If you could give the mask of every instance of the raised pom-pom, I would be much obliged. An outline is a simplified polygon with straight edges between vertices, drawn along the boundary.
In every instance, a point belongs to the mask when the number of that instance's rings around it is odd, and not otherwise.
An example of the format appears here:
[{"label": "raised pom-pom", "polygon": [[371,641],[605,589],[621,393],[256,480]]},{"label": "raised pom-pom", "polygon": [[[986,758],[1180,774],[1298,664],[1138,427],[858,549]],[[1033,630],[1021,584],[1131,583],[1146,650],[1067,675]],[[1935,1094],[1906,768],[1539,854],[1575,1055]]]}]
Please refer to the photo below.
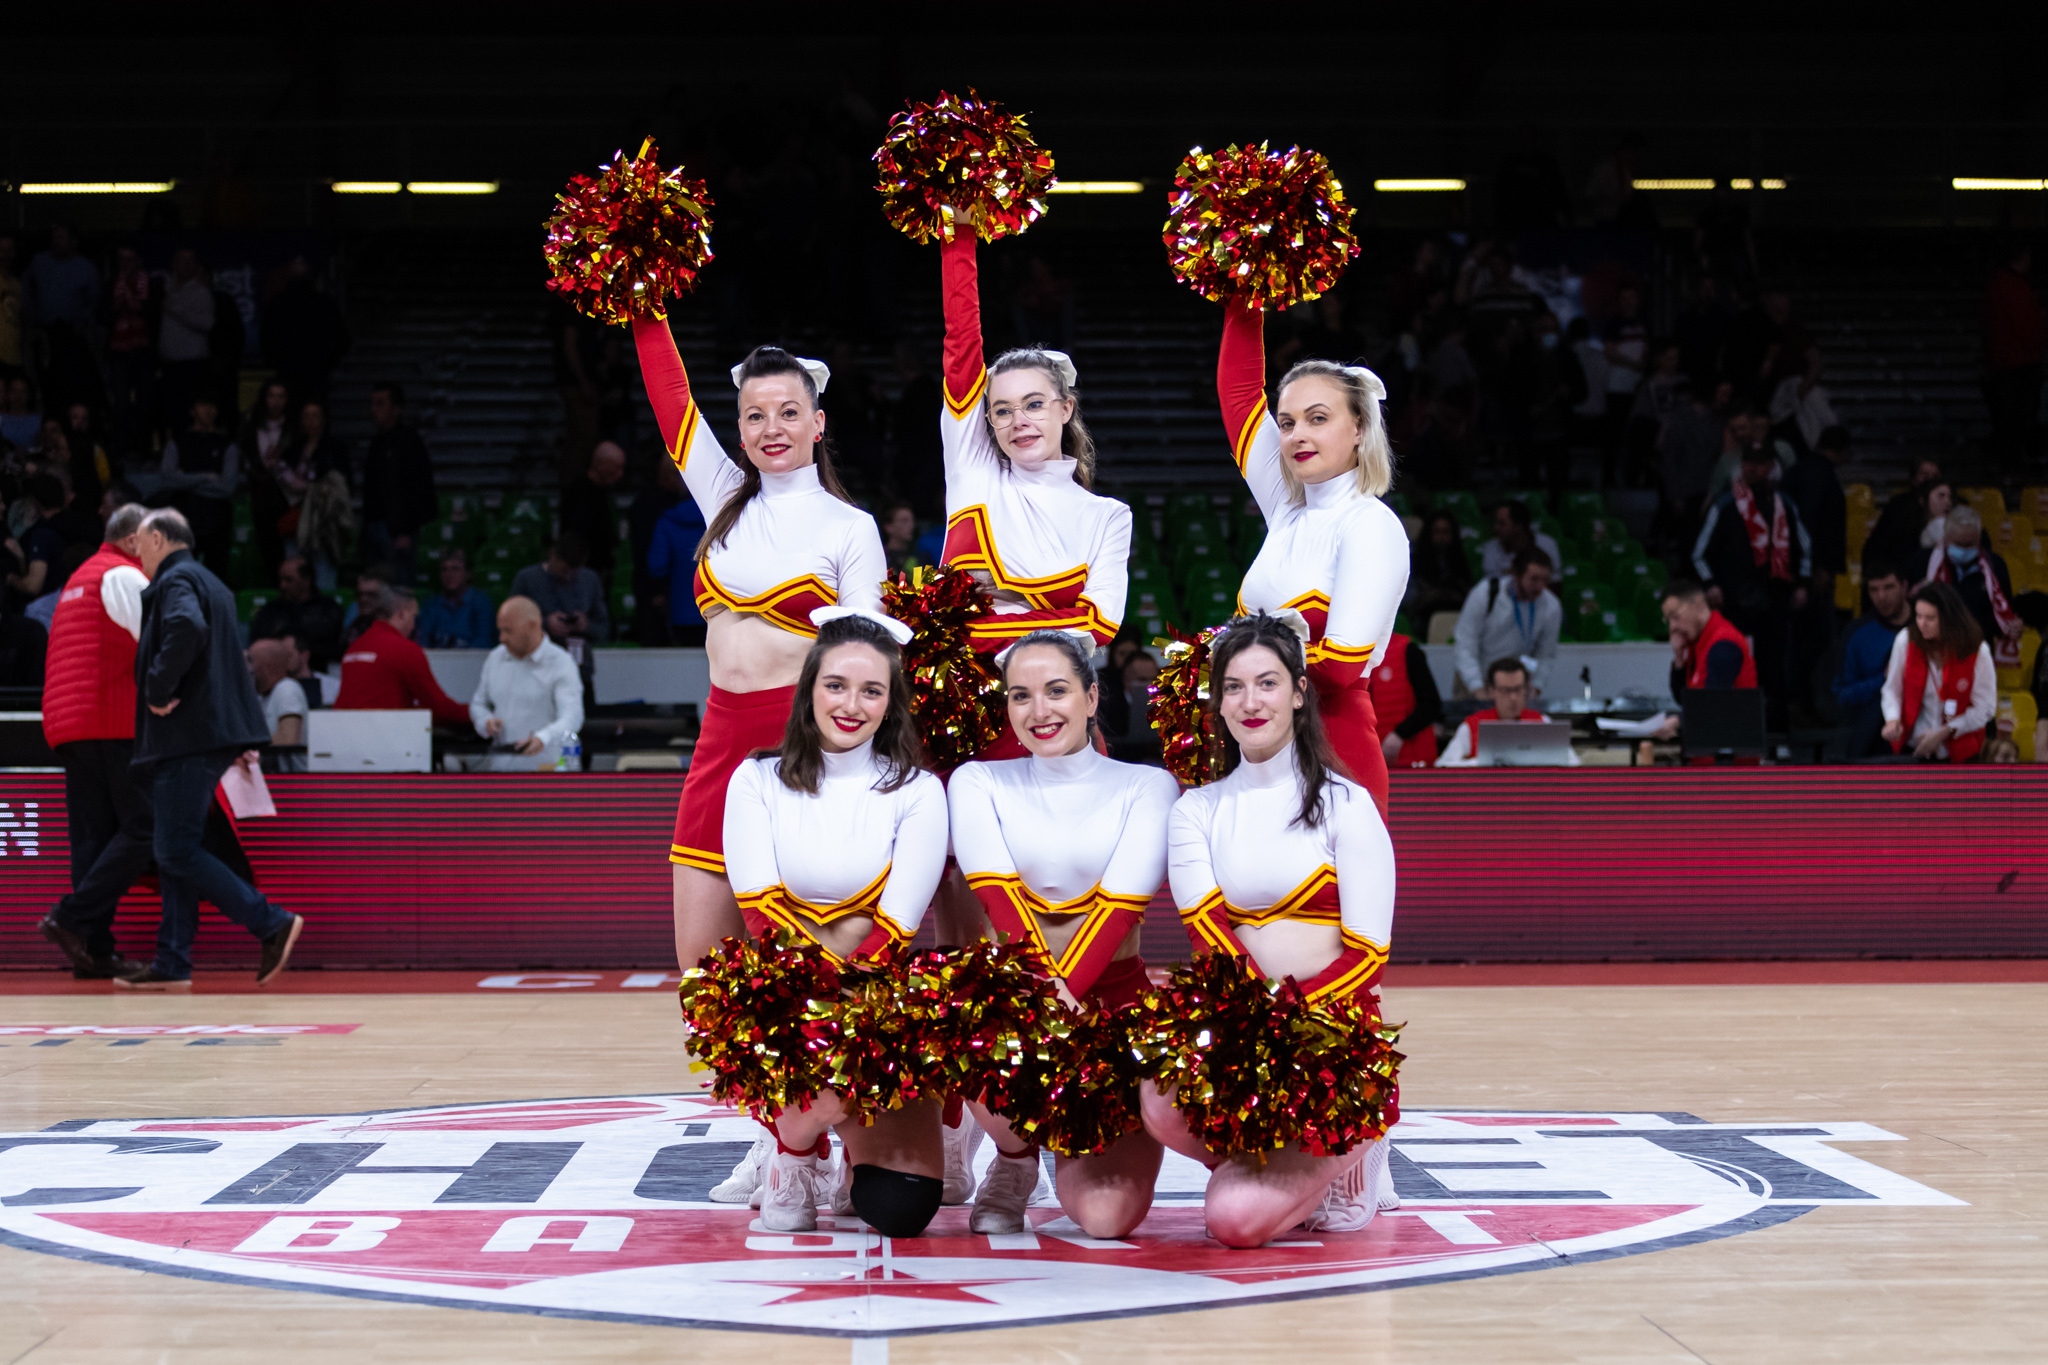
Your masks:
[{"label": "raised pom-pom", "polygon": [[544,253],[550,275],[546,284],[584,314],[610,324],[664,316],[667,298],[690,291],[699,272],[713,257],[709,235],[712,201],[702,181],[687,177],[680,166],[664,172],[651,137],[630,160],[621,151],[593,177],[577,174],[558,197],[556,210],[547,222]]},{"label": "raised pom-pom", "polygon": [[915,103],[893,116],[886,138],[874,156],[885,213],[892,225],[917,241],[949,240],[962,225],[985,242],[1021,233],[1046,211],[1043,196],[1054,183],[1052,155],[1034,141],[1023,116],[1010,114],[999,104],[982,100],[971,88],[963,99],[943,91],[930,103]]},{"label": "raised pom-pom", "polygon": [[1164,661],[1155,680],[1148,687],[1148,718],[1162,741],[1162,763],[1183,785],[1201,786],[1221,776],[1223,754],[1209,706],[1211,650],[1220,628],[1212,627],[1190,636],[1174,630],[1169,637],[1153,642],[1162,650]]},{"label": "raised pom-pom", "polygon": [[895,574],[882,588],[883,610],[912,629],[912,640],[903,650],[903,667],[910,684],[912,713],[933,771],[944,773],[971,759],[999,736],[1006,720],[1000,679],[991,674],[974,650],[968,628],[994,611],[989,593],[968,571],[921,565],[908,572]]},{"label": "raised pom-pom", "polygon": [[1172,1094],[1192,1133],[1217,1153],[1258,1154],[1298,1145],[1312,1155],[1339,1155],[1383,1135],[1391,1122],[1400,1053],[1393,1048],[1399,1031],[1383,1027],[1374,1011],[1348,998],[1308,1004],[1292,979],[1268,980],[1246,958],[1218,953],[1175,970],[1146,1031],[1134,1042],[1150,1079]]},{"label": "raised pom-pom", "polygon": [[1275,153],[1263,143],[1211,153],[1195,147],[1177,168],[1171,205],[1163,234],[1172,273],[1215,303],[1239,298],[1259,308],[1280,309],[1316,298],[1331,288],[1360,249],[1351,230],[1352,211],[1324,156],[1298,147]]}]

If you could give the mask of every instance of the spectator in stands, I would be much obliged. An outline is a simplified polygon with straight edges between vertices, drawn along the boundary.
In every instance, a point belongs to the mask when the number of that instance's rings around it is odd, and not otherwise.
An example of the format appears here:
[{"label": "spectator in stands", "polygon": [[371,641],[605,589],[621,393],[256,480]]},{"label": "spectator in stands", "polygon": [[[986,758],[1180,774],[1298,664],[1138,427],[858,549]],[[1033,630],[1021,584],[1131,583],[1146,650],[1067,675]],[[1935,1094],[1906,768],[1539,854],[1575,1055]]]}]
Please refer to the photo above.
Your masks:
[{"label": "spectator in stands", "polygon": [[1420,536],[1412,543],[1408,601],[1404,610],[1426,633],[1429,621],[1439,611],[1459,612],[1472,586],[1473,574],[1463,546],[1462,528],[1449,512],[1438,512],[1430,516]]},{"label": "spectator in stands", "polygon": [[1788,375],[1777,384],[1770,401],[1769,414],[1773,436],[1788,443],[1802,460],[1815,448],[1823,432],[1840,425],[1827,391],[1819,382],[1822,363],[1819,347],[1807,345],[1798,356],[1798,373]]},{"label": "spectator in stands", "polygon": [[342,630],[343,645],[353,643],[376,619],[374,608],[377,601],[394,581],[394,574],[390,566],[381,563],[368,565],[358,573],[354,600],[349,603],[344,612]]},{"label": "spectator in stands", "polygon": [[[1687,689],[1725,690],[1758,686],[1757,668],[1749,639],[1712,605],[1707,588],[1693,579],[1675,578],[1665,585],[1660,609],[1669,630],[1673,656],[1669,682],[1670,695],[1681,702]],[[1661,737],[1670,738],[1677,733],[1678,721],[1673,717]]]},{"label": "spectator in stands", "polygon": [[664,514],[654,531],[647,562],[650,576],[661,585],[659,590],[666,605],[667,643],[675,646],[702,647],[707,626],[694,598],[695,550],[705,533],[705,521],[694,500],[685,497]]},{"label": "spectator in stands", "polygon": [[151,583],[142,596],[142,618],[136,661],[138,695],[135,766],[147,772],[153,821],[153,852],[163,883],[163,920],[155,963],[144,973],[115,981],[123,989],[189,991],[191,944],[196,932],[199,900],[209,901],[262,944],[256,984],[265,986],[283,970],[304,921],[273,903],[201,845],[220,777],[241,752],[267,744],[269,735],[237,634],[233,595],[192,554],[193,535],[178,511],[160,508],[148,514],[137,537],[138,558]]},{"label": "spectator in stands", "polygon": [[1865,576],[1869,610],[1851,629],[1844,644],[1841,666],[1833,685],[1841,726],[1851,732],[1846,754],[1853,760],[1878,755],[1884,721],[1881,697],[1895,638],[1909,625],[1912,615],[1907,576],[1895,566]]},{"label": "spectator in stands", "polygon": [[1657,437],[1661,483],[1656,540],[1661,546],[1690,540],[1700,520],[1717,460],[1728,440],[1725,410],[1733,388],[1726,383],[1687,380],[1679,386],[1676,404],[1666,416]]},{"label": "spectator in stands", "polygon": [[0,384],[25,373],[23,287],[17,268],[18,243],[12,235],[0,234]]},{"label": "spectator in stands", "polygon": [[1560,494],[1569,482],[1571,428],[1574,409],[1586,397],[1586,380],[1575,353],[1561,344],[1561,335],[1555,314],[1543,307],[1529,319],[1524,337],[1510,353],[1506,376],[1509,396],[1504,400],[1517,417],[1510,430],[1517,431],[1519,475],[1525,484],[1543,483]]},{"label": "spectator in stands", "polygon": [[1421,643],[1397,631],[1389,638],[1384,663],[1373,671],[1368,682],[1376,727],[1388,767],[1425,767],[1433,765],[1438,755],[1435,727],[1443,717],[1441,696]]},{"label": "spectator in stands", "polygon": [[548,634],[583,666],[588,647],[608,641],[611,630],[604,588],[596,574],[585,566],[586,549],[579,535],[566,531],[550,544],[545,562],[520,570],[512,582],[512,593],[535,602],[540,607]]},{"label": "spectator in stands", "polygon": [[1458,680],[1467,695],[1478,695],[1486,684],[1480,660],[1513,656],[1524,660],[1534,694],[1540,695],[1547,665],[1556,655],[1563,615],[1561,603],[1549,590],[1554,563],[1543,549],[1528,546],[1514,556],[1509,574],[1490,576],[1472,588],[1462,608],[1454,639]]},{"label": "spectator in stands", "polygon": [[1604,352],[1607,360],[1607,429],[1602,449],[1604,487],[1616,486],[1628,417],[1648,366],[1649,331],[1642,314],[1642,296],[1639,287],[1628,283],[1617,291],[1614,313],[1603,327]]},{"label": "spectator in stands", "polygon": [[0,440],[21,450],[28,450],[39,437],[43,417],[34,404],[32,387],[26,377],[15,375],[5,381],[4,404],[0,404]]},{"label": "spectator in stands", "polygon": [[1813,457],[1801,459],[1783,478],[1782,489],[1790,497],[1810,538],[1813,563],[1813,593],[1824,602],[1832,602],[1836,577],[1847,572],[1847,504],[1838,469],[1850,459],[1851,441],[1847,429],[1838,425],[1821,432],[1813,444]]},{"label": "spectator in stands", "polygon": [[1495,578],[1508,573],[1517,556],[1531,547],[1542,550],[1555,572],[1563,566],[1557,541],[1548,534],[1534,528],[1531,511],[1525,502],[1517,499],[1503,502],[1496,507],[1493,519],[1494,536],[1482,546],[1482,570],[1485,576]]},{"label": "spectator in stands", "polygon": [[392,564],[397,583],[408,586],[415,580],[415,544],[419,529],[438,516],[439,507],[431,456],[419,434],[404,418],[404,391],[398,383],[384,380],[372,389],[371,413],[374,430],[363,464],[362,509],[366,553]]},{"label": "spectator in stands", "polygon": [[1984,311],[1983,392],[1992,421],[1991,454],[2008,471],[2040,452],[2041,439],[2039,412],[2043,374],[2044,348],[2048,348],[2048,327],[2031,278],[2032,248],[2023,238],[2013,244],[1988,284]]},{"label": "spectator in stands", "polygon": [[418,617],[418,603],[409,589],[390,584],[379,594],[370,610],[374,622],[350,643],[342,661],[342,688],[334,703],[335,710],[384,710],[429,708],[435,724],[460,727],[469,725],[468,710],[447,695],[433,674],[423,649],[410,639]]},{"label": "spectator in stands", "polygon": [[[1449,746],[1434,766],[1448,768],[1478,766],[1479,726],[1489,721],[1539,723],[1547,719],[1542,713],[1528,706],[1532,692],[1528,671],[1520,658],[1506,656],[1488,664],[1486,697],[1492,703],[1488,708],[1472,713],[1454,730]],[[1580,761],[1575,751],[1568,751],[1567,766],[1580,766]]]},{"label": "spectator in stands", "polygon": [[1788,658],[1792,620],[1808,606],[1813,569],[1811,541],[1792,500],[1778,491],[1778,462],[1772,447],[1760,444],[1744,449],[1738,480],[1710,504],[1691,556],[1711,606],[1753,641],[1762,687],[1776,709],[1782,709],[1789,696]]},{"label": "spectator in stands", "polygon": [[280,641],[290,649],[292,661],[287,675],[300,684],[308,710],[320,709],[327,705],[327,679],[314,670],[312,654],[304,641],[290,634],[280,637]]},{"label": "spectator in stands", "polygon": [[589,566],[609,593],[619,536],[617,497],[627,464],[626,452],[616,443],[608,440],[597,443],[581,476],[563,489],[560,510],[560,531],[578,535],[586,547]]},{"label": "spectator in stands", "polygon": [[188,424],[165,443],[160,462],[162,485],[195,534],[198,557],[214,575],[227,578],[233,543],[233,498],[240,479],[242,457],[231,435],[218,426],[218,407],[210,393],[202,391],[191,401]]},{"label": "spectator in stands", "polygon": [[547,755],[557,755],[565,742],[579,733],[584,720],[582,682],[576,662],[546,635],[539,606],[530,599],[514,595],[497,611],[498,644],[487,657],[468,713],[475,732],[493,742],[488,769],[501,772],[545,770],[554,766]]},{"label": "spectator in stands", "polygon": [[1882,694],[1883,738],[1897,752],[1909,751],[1920,761],[1970,762],[1982,748],[1997,709],[1996,669],[1989,646],[1956,590],[1945,583],[1929,583],[1913,593],[1913,624],[1895,638]]},{"label": "spectator in stands", "polygon": [[60,581],[59,570],[67,540],[55,522],[66,502],[63,484],[54,474],[38,473],[28,480],[24,495],[14,504],[17,517],[26,508],[27,526],[14,538],[19,548],[20,570],[8,573],[5,580],[12,609],[19,611]]},{"label": "spectator in stands", "polygon": [[[75,503],[82,510],[93,510],[96,514],[106,489],[115,480],[116,467],[109,457],[93,421],[93,410],[85,403],[73,403],[68,408],[60,431],[66,455],[66,473]],[[100,526],[97,521],[94,528],[96,534]]]},{"label": "spectator in stands", "polygon": [[[263,700],[264,719],[269,728],[271,744],[281,746],[304,746],[308,705],[303,686],[290,675],[298,655],[294,645],[278,639],[258,639],[247,650],[248,665],[259,697]],[[265,767],[272,772],[306,772],[305,754],[299,753],[267,756]]]},{"label": "spectator in stands", "polygon": [[210,278],[195,252],[186,247],[174,252],[171,277],[163,293],[157,351],[161,361],[161,391],[164,411],[173,421],[182,421],[200,395],[210,393],[211,334],[216,320],[214,295]]},{"label": "spectator in stands", "polygon": [[96,401],[101,387],[98,366],[90,340],[99,310],[101,287],[98,267],[80,251],[72,228],[61,224],[52,228],[49,248],[34,255],[23,278],[24,318],[40,332],[42,357],[40,377],[46,408],[57,412],[74,399]]},{"label": "spectator in stands", "polygon": [[1951,584],[1976,623],[1999,666],[2016,667],[2020,656],[2020,639],[2025,626],[2013,606],[2012,580],[2005,560],[1985,543],[1981,518],[1974,508],[1957,505],[1945,519],[1944,543],[1933,551],[1926,568],[1925,581]]},{"label": "spectator in stands", "polygon": [[350,488],[350,455],[345,445],[327,431],[325,404],[309,401],[300,408],[297,438],[279,478],[296,504],[297,517],[292,524],[297,549],[313,565],[316,582],[325,590],[332,590],[338,581],[340,564],[350,555],[358,528]]},{"label": "spectator in stands", "polygon": [[117,453],[124,457],[145,450],[156,399],[156,352],[149,324],[151,314],[158,302],[158,287],[132,245],[118,249],[110,292],[110,323],[108,337],[109,410],[112,420],[111,439]]},{"label": "spectator in stands", "polygon": [[915,511],[909,503],[898,500],[886,503],[877,518],[888,566],[891,572],[903,572],[925,563],[917,548],[918,529]]},{"label": "spectator in stands", "polygon": [[1681,370],[1692,380],[1697,392],[1710,394],[1722,376],[1722,349],[1728,325],[1728,319],[1714,274],[1702,273],[1695,279],[1691,298],[1677,320],[1676,335],[1681,355]]},{"label": "spectator in stands", "polygon": [[297,255],[287,264],[285,284],[264,309],[262,331],[264,352],[278,378],[303,399],[325,401],[330,375],[350,347],[350,334],[339,309],[319,287],[306,256]]},{"label": "spectator in stands", "polygon": [[1924,458],[1914,464],[1908,485],[1887,501],[1865,542],[1863,553],[1866,575],[1870,567],[1899,566],[1919,560],[1915,550],[1922,550],[1921,533],[1927,519],[1926,494],[1936,486],[1946,487],[1939,462]]},{"label": "spectator in stands", "polygon": [[1681,355],[1677,342],[1663,339],[1650,346],[1650,369],[1635,393],[1623,432],[1624,478],[1631,486],[1656,487],[1659,436],[1682,400],[1688,382],[1681,368]]},{"label": "spectator in stands", "polygon": [[22,614],[38,623],[47,634],[53,629],[55,610],[62,592],[74,572],[90,559],[94,552],[94,547],[86,544],[67,543],[56,573],[46,579],[46,591],[26,605]]},{"label": "spectator in stands", "polygon": [[453,547],[442,554],[439,569],[441,591],[427,599],[421,610],[417,639],[424,647],[434,649],[460,648],[471,649],[491,648],[496,632],[493,607],[488,595],[472,584],[465,550]]},{"label": "spectator in stands", "polygon": [[281,477],[290,440],[289,395],[283,383],[273,380],[265,384],[254,408],[246,415],[237,447],[247,461],[252,532],[267,578],[274,578],[285,556],[285,518],[292,504]]},{"label": "spectator in stands", "polygon": [[248,623],[251,641],[275,639],[290,635],[302,643],[323,669],[340,655],[344,617],[342,606],[318,591],[309,564],[301,557],[293,557],[280,565],[277,577],[278,595],[257,609]]},{"label": "spectator in stands", "polygon": [[[660,647],[668,644],[669,585],[666,577],[656,577],[650,566],[653,545],[663,518],[680,503],[693,502],[685,498],[680,473],[671,460],[662,457],[654,462],[652,475],[634,495],[627,514],[632,573],[631,584],[635,602],[635,618],[632,624],[632,637],[644,647]],[[626,623],[616,623],[623,634]]]}]

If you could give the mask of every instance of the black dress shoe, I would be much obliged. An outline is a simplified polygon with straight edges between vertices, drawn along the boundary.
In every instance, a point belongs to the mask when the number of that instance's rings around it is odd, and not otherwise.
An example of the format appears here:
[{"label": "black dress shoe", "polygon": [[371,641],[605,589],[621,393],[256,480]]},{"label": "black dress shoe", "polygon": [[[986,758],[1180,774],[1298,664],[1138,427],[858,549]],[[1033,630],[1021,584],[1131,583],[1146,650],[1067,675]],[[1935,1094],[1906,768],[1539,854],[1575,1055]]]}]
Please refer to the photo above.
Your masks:
[{"label": "black dress shoe", "polygon": [[95,980],[116,979],[138,975],[147,970],[151,964],[128,959],[117,954],[105,958],[93,960],[83,967],[74,966],[73,977],[79,980]]},{"label": "black dress shoe", "polygon": [[190,992],[192,983],[189,978],[174,978],[165,976],[152,967],[137,975],[113,979],[116,989],[134,991],[163,992]]},{"label": "black dress shoe", "polygon": [[84,938],[64,928],[56,922],[53,916],[47,916],[37,925],[44,938],[56,946],[65,954],[73,969],[74,976],[80,979],[95,979],[95,960]]},{"label": "black dress shoe", "polygon": [[294,914],[289,916],[289,924],[261,941],[262,952],[256,983],[259,987],[266,986],[284,970],[292,950],[304,926],[303,917]]}]

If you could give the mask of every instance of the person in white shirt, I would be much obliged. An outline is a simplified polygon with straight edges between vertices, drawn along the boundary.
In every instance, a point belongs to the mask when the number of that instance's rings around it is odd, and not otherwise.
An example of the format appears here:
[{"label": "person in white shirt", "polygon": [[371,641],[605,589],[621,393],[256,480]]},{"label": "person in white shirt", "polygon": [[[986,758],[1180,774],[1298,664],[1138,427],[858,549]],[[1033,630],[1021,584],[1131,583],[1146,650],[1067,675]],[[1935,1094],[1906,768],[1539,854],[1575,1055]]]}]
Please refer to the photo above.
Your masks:
[{"label": "person in white shirt", "polygon": [[1528,504],[1519,500],[1510,500],[1496,508],[1493,522],[1494,536],[1481,546],[1483,576],[1496,578],[1511,573],[1514,559],[1522,550],[1533,546],[1543,551],[1550,558],[1553,574],[1562,568],[1561,552],[1554,538],[1535,528]]},{"label": "person in white shirt", "polygon": [[1913,621],[1895,637],[1881,694],[1881,707],[1885,722],[1881,736],[1897,753],[1909,752],[1920,761],[1972,762],[1985,744],[1985,732],[1997,710],[1997,678],[1991,651],[1975,619],[1953,586],[1940,582],[1926,584],[1913,594]]},{"label": "person in white shirt", "polygon": [[[952,774],[948,789],[955,857],[992,925],[1005,940],[1028,942],[1070,1006],[1086,1000],[1111,1010],[1129,1007],[1149,985],[1138,947],[1145,908],[1165,876],[1167,818],[1179,791],[1175,780],[1162,769],[1112,761],[1092,746],[1101,694],[1091,660],[1093,639],[1077,632],[1042,630],[1027,635],[1000,657],[1010,724],[1026,756],[964,764]],[[1088,1235],[1116,1240],[1131,1232],[1147,1214],[1164,1152],[1155,1138],[1136,1128],[1103,1151],[1056,1161],[1055,1187],[1062,1208]],[[987,1235],[1026,1232],[1026,1209],[1039,1184],[1039,1150],[980,1103],[969,1105],[999,1149],[975,1195],[969,1230]]]},{"label": "person in white shirt", "polygon": [[1485,686],[1484,663],[1500,657],[1523,658],[1535,693],[1541,694],[1547,664],[1555,658],[1563,621],[1563,606],[1549,588],[1555,567],[1546,551],[1531,547],[1518,553],[1506,575],[1488,578],[1472,587],[1462,607],[1453,639],[1457,680],[1467,695],[1479,695]]},{"label": "person in white shirt", "polygon": [[[305,724],[308,707],[306,695],[300,683],[289,675],[296,661],[296,648],[282,640],[269,639],[252,642],[246,654],[257,692],[263,703],[265,723],[270,728],[272,745],[300,746],[305,743]],[[299,753],[276,755],[276,772],[306,772],[306,755]]]},{"label": "person in white shirt", "polygon": [[[1216,641],[1211,658],[1210,711],[1223,721],[1225,776],[1182,795],[1169,820],[1169,878],[1174,899],[1197,952],[1247,956],[1262,975],[1295,980],[1309,1003],[1347,997],[1377,1012],[1378,980],[1390,949],[1395,887],[1395,860],[1387,827],[1366,789],[1344,776],[1322,727],[1300,640],[1289,623],[1263,613],[1234,622]],[[1210,1236],[1230,1247],[1257,1247],[1298,1222],[1311,1230],[1356,1231],[1368,1225],[1379,1208],[1395,1206],[1383,1138],[1339,1156],[1315,1157],[1300,1148],[1246,1154],[1212,1150],[1193,1134],[1172,1099],[1147,1083],[1141,1090],[1145,1128],[1163,1144],[1211,1169],[1204,1214]]]},{"label": "person in white shirt", "polygon": [[547,638],[539,607],[529,598],[514,595],[500,607],[497,619],[501,643],[487,655],[470,707],[471,720],[478,734],[494,742],[488,768],[496,772],[529,772],[548,769],[566,741],[580,732],[584,718],[581,677],[572,656]]},{"label": "person in white shirt", "polygon": [[[1528,706],[1531,688],[1527,668],[1519,658],[1507,657],[1494,660],[1488,667],[1486,695],[1493,705],[1469,716],[1457,727],[1446,751],[1436,762],[1436,767],[1470,767],[1478,765],[1479,726],[1490,721],[1541,723],[1547,719],[1542,713]],[[1575,751],[1568,750],[1567,766],[1580,766],[1580,761]]]},{"label": "person in white shirt", "polygon": [[[780,751],[750,758],[735,768],[725,797],[722,834],[727,876],[750,933],[757,937],[780,931],[837,959],[887,958],[910,943],[936,890],[948,852],[946,796],[938,779],[925,770],[899,651],[910,630],[881,614],[836,605],[812,612],[818,640],[806,656]],[[757,1181],[762,1228],[772,1232],[813,1231],[821,1197],[888,1237],[917,1237],[941,1205],[944,1155],[938,1102],[920,1101],[853,1123],[838,1091],[814,1093],[807,1106],[777,1115],[773,1131],[712,1196],[721,1202],[743,1202]],[[829,1128],[839,1132],[845,1164],[828,1193]]]}]

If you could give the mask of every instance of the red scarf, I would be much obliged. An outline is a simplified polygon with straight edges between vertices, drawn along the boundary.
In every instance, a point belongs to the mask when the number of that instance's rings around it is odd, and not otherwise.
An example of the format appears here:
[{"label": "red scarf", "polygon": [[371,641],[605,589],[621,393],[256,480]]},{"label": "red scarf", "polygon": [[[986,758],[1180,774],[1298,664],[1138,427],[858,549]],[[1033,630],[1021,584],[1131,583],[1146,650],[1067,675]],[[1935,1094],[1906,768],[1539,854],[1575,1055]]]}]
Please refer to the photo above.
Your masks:
[{"label": "red scarf", "polygon": [[1774,511],[1770,522],[1766,524],[1753,492],[1739,475],[1732,483],[1732,494],[1735,508],[1742,518],[1749,541],[1754,564],[1761,569],[1768,564],[1770,578],[1785,581],[1792,580],[1791,540],[1789,522],[1784,495],[1780,492],[1774,499]]},{"label": "red scarf", "polygon": [[[2018,667],[2021,661],[2021,640],[2024,624],[2013,609],[1982,546],[1976,564],[1980,568],[1998,632],[1998,637],[1990,641],[1995,664],[2000,667]],[[1935,546],[1929,566],[1928,580],[1957,584],[1960,575],[1946,552],[1944,544]]]},{"label": "red scarf", "polygon": [[[1902,735],[1893,745],[1895,752],[1902,752],[1912,738],[1924,697],[1928,671],[1927,652],[1915,641],[1908,641],[1902,677],[1901,716]],[[1938,693],[1943,705],[1943,722],[1951,723],[1969,708],[1974,689],[1977,655],[1966,658],[1944,660]],[[1964,763],[1974,759],[1984,744],[1984,732],[1980,729],[1972,732],[1954,734],[1947,744],[1949,763]]]}]

